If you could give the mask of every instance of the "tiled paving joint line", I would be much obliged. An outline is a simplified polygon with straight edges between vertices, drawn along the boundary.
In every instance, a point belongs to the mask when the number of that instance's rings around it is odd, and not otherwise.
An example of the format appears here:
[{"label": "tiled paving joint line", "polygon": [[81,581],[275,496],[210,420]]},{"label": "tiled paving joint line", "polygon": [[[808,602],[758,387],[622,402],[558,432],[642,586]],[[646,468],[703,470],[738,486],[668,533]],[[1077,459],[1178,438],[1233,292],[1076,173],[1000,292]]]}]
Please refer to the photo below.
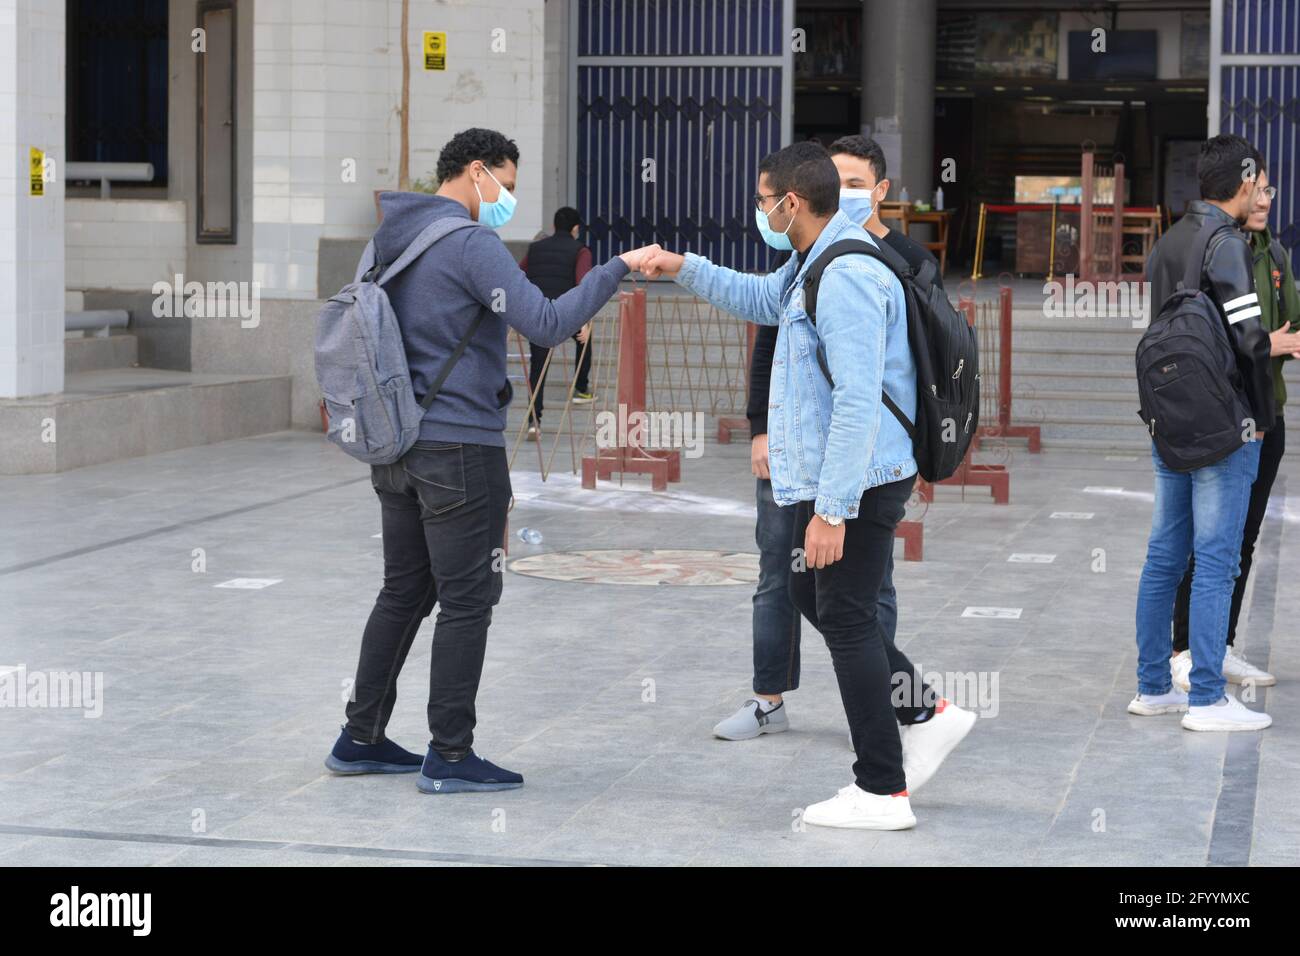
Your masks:
[{"label": "tiled paving joint line", "polygon": [[301,491],[261,502],[207,515],[115,539],[18,564],[0,567],[0,575],[6,575],[49,565],[57,562],[148,539],[198,525],[252,512],[323,492],[327,492],[371,480],[366,476]]},{"label": "tiled paving joint line", "polygon": [[579,860],[564,860],[495,856],[488,854],[467,854],[433,851],[281,841],[204,837],[190,837],[160,834],[121,832],[0,824],[0,834],[172,846],[316,853],[329,856],[354,856],[371,858],[419,860],[428,862],[502,866],[577,867],[616,866]]},{"label": "tiled paving joint line", "polygon": [[[1207,863],[1212,866],[1249,866],[1253,840],[1253,827],[1256,810],[1260,755],[1264,734],[1278,731],[1270,730],[1230,734],[1224,760],[1220,790],[1215,808]],[[1252,568],[1254,575],[1253,593],[1248,620],[1253,652],[1257,648],[1260,660],[1267,668],[1271,647],[1271,636],[1274,628],[1278,570],[1285,523],[1272,514],[1265,515]],[[1273,490],[1280,500],[1285,500],[1286,475],[1278,474]],[[1258,688],[1259,710],[1267,710],[1267,688]]]}]

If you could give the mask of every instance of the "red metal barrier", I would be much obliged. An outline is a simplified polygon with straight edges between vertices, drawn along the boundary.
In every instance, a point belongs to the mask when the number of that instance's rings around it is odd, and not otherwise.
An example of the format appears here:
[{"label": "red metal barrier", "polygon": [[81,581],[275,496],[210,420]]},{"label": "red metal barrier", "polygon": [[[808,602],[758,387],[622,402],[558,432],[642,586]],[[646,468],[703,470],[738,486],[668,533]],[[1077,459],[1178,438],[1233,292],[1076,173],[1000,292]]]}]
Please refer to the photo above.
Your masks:
[{"label": "red metal barrier", "polygon": [[[1013,350],[1012,327],[1012,289],[1008,286],[1003,286],[1000,291],[999,304],[999,354],[997,414],[996,424],[981,423],[972,442],[972,451],[980,450],[982,438],[1003,438],[1014,437],[1027,439],[1029,452],[1038,454],[1041,450],[1041,428],[1035,425],[1011,425],[1012,403],[1012,362]],[[967,312],[968,321],[974,322],[974,302],[964,298],[958,306]]]},{"label": "red metal barrier", "polygon": [[602,448],[597,443],[596,454],[582,459],[582,486],[594,490],[598,479],[609,480],[615,472],[622,474],[650,474],[653,490],[664,491],[670,481],[681,481],[680,451],[643,448],[644,429],[640,427],[623,428],[623,422],[631,423],[633,416],[646,413],[646,376],[647,354],[646,325],[646,297],[644,288],[619,294],[618,408],[613,411],[620,418],[616,446]]}]

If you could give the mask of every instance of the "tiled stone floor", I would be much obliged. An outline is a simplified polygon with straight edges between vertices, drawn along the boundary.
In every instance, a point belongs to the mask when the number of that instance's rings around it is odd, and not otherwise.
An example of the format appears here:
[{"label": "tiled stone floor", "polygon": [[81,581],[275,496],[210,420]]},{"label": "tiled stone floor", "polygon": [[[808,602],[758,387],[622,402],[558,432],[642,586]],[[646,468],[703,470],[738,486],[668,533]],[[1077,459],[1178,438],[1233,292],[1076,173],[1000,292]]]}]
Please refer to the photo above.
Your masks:
[{"label": "tiled stone floor", "polygon": [[[527,777],[523,790],[494,795],[421,796],[410,777],[332,778],[321,765],[338,727],[362,627],[381,578],[378,508],[362,468],[309,432],[286,432],[51,475],[0,480],[0,668],[103,673],[102,717],[74,709],[0,708],[0,864],[481,864],[560,861],[606,864],[1294,864],[1300,862],[1300,649],[1294,624],[1300,603],[1283,568],[1300,559],[1300,504],[1286,497],[1300,479],[1294,459],[1285,460],[1259,550],[1243,628],[1246,651],[1280,677],[1261,699],[1276,723],[1262,735],[1191,735],[1171,719],[1133,719],[1123,710],[1134,689],[1133,607],[1150,515],[1151,467],[1142,457],[1012,450],[1012,504],[996,507],[982,490],[943,489],[926,514],[925,561],[898,564],[901,644],[926,671],[974,673],[997,692],[973,733],[914,802],[917,830],[888,834],[800,829],[798,811],[849,781],[852,757],[828,656],[818,634],[805,628],[802,687],[788,696],[792,732],[737,744],[713,740],[709,729],[747,696],[750,668],[750,588],[576,583],[510,574],[492,628],[479,703],[478,749]],[[512,544],[512,558],[550,551],[675,548],[753,552],[752,482],[743,441],[683,462],[684,483],[656,496],[642,480],[583,493],[575,478],[516,472],[513,526],[541,529],[541,545]],[[425,624],[402,676],[391,737],[421,751],[430,625]],[[962,617],[970,606],[1021,608],[1019,619]],[[263,589],[214,588],[234,578],[279,580]],[[1055,554],[1052,563],[1009,562],[1015,553]],[[1088,520],[1049,517],[1054,512],[1093,513]]]}]

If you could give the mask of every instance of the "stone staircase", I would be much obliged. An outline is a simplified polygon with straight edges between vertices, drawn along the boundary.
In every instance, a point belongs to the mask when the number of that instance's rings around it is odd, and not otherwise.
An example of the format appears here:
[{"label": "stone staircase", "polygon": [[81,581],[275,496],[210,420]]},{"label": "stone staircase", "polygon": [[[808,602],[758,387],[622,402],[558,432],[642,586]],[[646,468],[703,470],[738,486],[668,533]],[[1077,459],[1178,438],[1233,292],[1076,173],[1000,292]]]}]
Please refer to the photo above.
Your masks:
[{"label": "stone staircase", "polygon": [[266,433],[290,427],[291,376],[207,374],[137,366],[139,347],[135,334],[69,336],[65,341],[65,390],[58,394],[0,400],[0,475],[45,474],[127,458]]},{"label": "stone staircase", "polygon": [[[1150,443],[1137,411],[1139,405],[1133,357],[1143,329],[1134,329],[1129,320],[1081,321],[1044,318],[1041,313],[1018,308],[1013,315],[1012,424],[1039,425],[1044,447],[1139,453],[1149,452]],[[1293,420],[1300,414],[1300,384],[1290,395],[1286,415]]]}]

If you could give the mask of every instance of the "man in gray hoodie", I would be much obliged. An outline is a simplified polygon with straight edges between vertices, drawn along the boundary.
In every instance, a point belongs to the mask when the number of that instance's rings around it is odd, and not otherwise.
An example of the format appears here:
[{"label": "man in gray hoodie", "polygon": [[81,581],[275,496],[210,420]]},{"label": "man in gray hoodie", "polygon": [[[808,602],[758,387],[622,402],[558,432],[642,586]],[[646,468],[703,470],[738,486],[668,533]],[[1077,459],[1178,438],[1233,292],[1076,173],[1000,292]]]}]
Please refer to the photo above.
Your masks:
[{"label": "man in gray hoodie", "polygon": [[[512,495],[503,434],[513,391],[506,374],[508,325],[532,342],[554,347],[580,330],[617,290],[620,281],[654,246],[627,252],[591,270],[575,288],[551,301],[526,278],[494,229],[504,226],[514,209],[518,151],[514,142],[493,130],[469,129],[455,135],[440,152],[437,194],[387,193],[381,195],[382,222],[373,239],[378,263],[392,263],[426,226],[442,217],[470,218],[481,225],[448,234],[385,287],[402,332],[415,395],[421,399],[476,321],[478,325],[424,417],[418,443],[396,464],[372,467],[372,483],[381,503],[385,570],[383,586],[364,631],[353,697],[346,709],[347,722],[326,764],[337,773],[419,772],[418,787],[428,793],[501,790],[522,787],[522,777],[480,758],[472,749],[476,697],[493,607],[500,601],[507,512]],[[431,740],[424,760],[384,737],[396,698],[396,681],[419,625],[439,605],[432,642],[428,715]]]}]

